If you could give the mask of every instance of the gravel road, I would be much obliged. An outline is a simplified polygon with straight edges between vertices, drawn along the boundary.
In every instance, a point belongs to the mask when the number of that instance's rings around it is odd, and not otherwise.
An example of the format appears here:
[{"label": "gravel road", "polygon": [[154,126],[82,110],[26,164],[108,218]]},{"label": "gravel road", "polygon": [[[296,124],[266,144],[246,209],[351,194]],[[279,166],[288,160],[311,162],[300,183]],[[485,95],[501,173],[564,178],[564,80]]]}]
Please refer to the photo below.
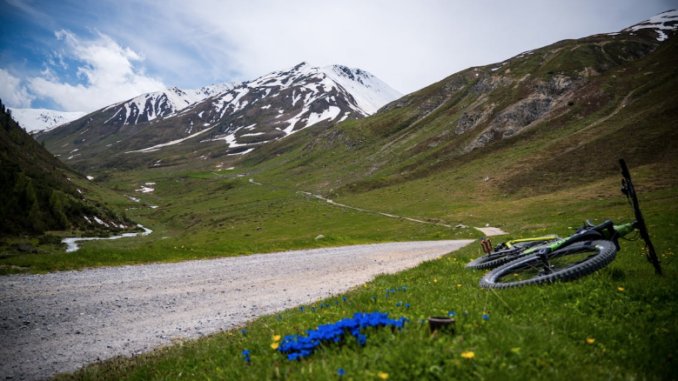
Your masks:
[{"label": "gravel road", "polygon": [[119,355],[133,355],[171,344],[173,340],[196,338],[240,325],[259,316],[273,313],[340,293],[373,279],[377,274],[398,272],[455,250],[471,242],[467,240],[393,243],[283,252],[279,253],[177,263],[90,269],[38,275],[13,275],[0,277],[0,375],[2,379],[26,380],[45,379],[55,373],[70,372],[99,359],[103,360]]}]

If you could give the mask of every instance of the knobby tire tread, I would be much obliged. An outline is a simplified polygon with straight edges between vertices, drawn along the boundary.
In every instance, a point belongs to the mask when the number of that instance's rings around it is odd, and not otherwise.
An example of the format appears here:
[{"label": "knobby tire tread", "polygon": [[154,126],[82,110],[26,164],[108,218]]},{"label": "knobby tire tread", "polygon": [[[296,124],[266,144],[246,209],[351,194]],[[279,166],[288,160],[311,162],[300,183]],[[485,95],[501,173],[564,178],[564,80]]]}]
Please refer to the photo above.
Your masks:
[{"label": "knobby tire tread", "polygon": [[549,258],[557,256],[564,250],[572,251],[577,249],[586,250],[586,248],[592,246],[598,248],[598,253],[581,262],[572,265],[572,266],[557,270],[550,274],[541,276],[536,276],[522,281],[506,283],[497,282],[501,276],[514,273],[523,267],[524,264],[535,261],[538,261],[537,254],[533,254],[506,264],[491,271],[483,276],[479,283],[482,288],[489,288],[502,289],[519,287],[538,284],[551,283],[558,281],[565,282],[575,280],[601,269],[606,266],[614,260],[616,256],[616,247],[612,241],[602,240],[598,240],[590,242],[583,242],[575,243],[565,248],[562,248],[549,254]]}]

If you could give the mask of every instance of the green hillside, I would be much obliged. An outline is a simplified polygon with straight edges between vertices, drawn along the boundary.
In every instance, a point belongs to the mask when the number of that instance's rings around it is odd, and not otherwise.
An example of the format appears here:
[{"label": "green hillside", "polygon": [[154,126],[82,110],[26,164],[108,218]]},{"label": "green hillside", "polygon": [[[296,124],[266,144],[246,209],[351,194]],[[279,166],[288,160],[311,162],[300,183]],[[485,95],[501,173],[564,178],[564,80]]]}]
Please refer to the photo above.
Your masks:
[{"label": "green hillside", "polygon": [[[54,236],[44,236],[44,232],[55,231],[72,234],[76,231],[89,232],[86,234],[108,234],[111,230],[119,231],[124,229],[111,229],[93,225],[92,219],[96,217],[103,221],[113,221],[133,227],[133,223],[108,203],[119,201],[119,195],[93,185],[83,176],[73,171],[57,159],[20,127],[12,118],[5,106],[0,102],[0,192],[2,199],[0,206],[0,238],[12,241],[25,241],[29,237],[40,237],[40,243],[58,243],[60,239]],[[19,259],[26,256],[4,247],[10,243],[2,241],[0,247],[2,251],[1,258]]]}]

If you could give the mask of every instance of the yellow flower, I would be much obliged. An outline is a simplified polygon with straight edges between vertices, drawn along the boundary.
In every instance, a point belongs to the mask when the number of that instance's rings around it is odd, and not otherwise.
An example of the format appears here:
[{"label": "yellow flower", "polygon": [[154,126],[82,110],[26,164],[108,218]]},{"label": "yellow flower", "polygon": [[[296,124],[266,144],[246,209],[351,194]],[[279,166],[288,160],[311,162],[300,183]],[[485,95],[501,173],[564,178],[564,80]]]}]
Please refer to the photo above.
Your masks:
[{"label": "yellow flower", "polygon": [[624,290],[624,288],[622,287],[618,287],[618,291],[623,292]]},{"label": "yellow flower", "polygon": [[273,341],[278,342],[276,341],[280,341],[281,337],[281,335],[274,335],[273,337]]},{"label": "yellow flower", "polygon": [[461,287],[462,285],[461,284],[457,284],[457,287]]},{"label": "yellow flower", "polygon": [[381,372],[377,375],[382,379],[388,379],[389,375],[387,373]]},{"label": "yellow flower", "polygon": [[275,342],[270,345],[270,346],[273,350],[277,350],[279,346],[279,343]]},{"label": "yellow flower", "polygon": [[367,288],[367,286],[368,285],[364,284],[364,288]]},{"label": "yellow flower", "polygon": [[593,338],[587,338],[586,341],[588,344],[593,344],[595,341],[595,339]]},{"label": "yellow flower", "polygon": [[463,352],[461,355],[463,358],[470,359],[475,357],[475,353],[472,351],[466,351],[468,352]]},{"label": "yellow flower", "polygon": [[434,279],[434,283],[437,283],[437,279]]}]

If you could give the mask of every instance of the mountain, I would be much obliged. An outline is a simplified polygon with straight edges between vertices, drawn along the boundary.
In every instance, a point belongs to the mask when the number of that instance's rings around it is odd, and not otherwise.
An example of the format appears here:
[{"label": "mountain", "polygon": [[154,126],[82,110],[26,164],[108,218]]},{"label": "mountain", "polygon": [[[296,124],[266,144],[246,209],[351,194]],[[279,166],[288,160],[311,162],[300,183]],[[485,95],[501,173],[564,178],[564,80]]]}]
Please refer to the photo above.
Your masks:
[{"label": "mountain", "polygon": [[46,141],[48,149],[76,167],[90,169],[97,166],[126,166],[130,168],[138,165],[155,166],[159,161],[172,162],[188,153],[194,159],[202,157],[218,158],[250,152],[262,144],[277,140],[314,125],[329,126],[345,120],[364,118],[401,95],[373,75],[363,70],[336,65],[321,68],[302,63],[289,69],[273,72],[249,82],[228,84],[195,92],[185,91],[175,88],[148,94],[98,110],[82,118],[40,135],[37,139]]},{"label": "mountain", "polygon": [[134,125],[159,119],[171,118],[190,105],[203,100],[211,96],[228,91],[240,84],[234,83],[223,83],[214,85],[206,86],[196,90],[182,90],[176,87],[169,88],[161,91],[144,94],[132,99],[109,106],[101,110],[101,114],[106,114],[111,116],[102,124],[117,127],[129,125]]},{"label": "mountain", "polygon": [[0,192],[3,198],[0,204],[0,237],[15,235],[40,234],[47,230],[73,230],[78,229],[94,231],[101,230],[99,225],[115,226],[117,231],[128,228],[134,228],[134,223],[119,215],[98,201],[93,201],[82,194],[84,189],[88,195],[93,195],[90,189],[76,184],[88,182],[85,177],[75,172],[57,159],[20,127],[7,111],[4,105],[0,101]]},{"label": "mountain", "polygon": [[12,117],[22,127],[28,132],[35,133],[44,131],[80,118],[84,116],[85,112],[66,112],[44,109],[23,109],[11,108]]},{"label": "mountain", "polygon": [[[618,32],[599,34],[575,40],[565,40],[488,65],[469,68],[388,104],[368,118],[338,125],[330,129],[309,131],[289,139],[273,143],[246,156],[235,165],[288,178],[298,187],[334,197],[385,197],[386,192],[400,193],[407,183],[435,182],[449,190],[466,189],[475,195],[487,193],[501,196],[543,194],[590,183],[617,172],[616,161],[620,156],[639,167],[653,168],[652,173],[673,173],[678,162],[678,132],[675,128],[675,119],[678,114],[678,39],[676,35],[678,12],[670,11]],[[676,184],[676,180],[660,179],[655,184]],[[404,202],[400,208],[417,208]]]}]

